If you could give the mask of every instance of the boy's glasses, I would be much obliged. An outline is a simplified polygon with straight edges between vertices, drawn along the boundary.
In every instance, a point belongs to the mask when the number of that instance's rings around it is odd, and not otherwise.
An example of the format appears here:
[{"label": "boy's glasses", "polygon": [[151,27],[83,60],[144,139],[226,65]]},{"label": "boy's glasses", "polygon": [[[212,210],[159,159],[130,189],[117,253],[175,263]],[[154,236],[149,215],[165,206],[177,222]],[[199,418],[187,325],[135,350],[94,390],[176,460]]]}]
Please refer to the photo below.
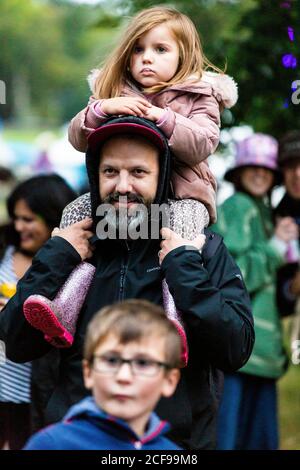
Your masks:
[{"label": "boy's glasses", "polygon": [[126,359],[116,355],[103,354],[105,355],[93,355],[93,366],[94,370],[100,373],[113,375],[117,373],[123,364],[128,364],[130,367],[133,375],[139,375],[143,376],[152,377],[158,374],[162,367],[166,369],[170,369],[169,365],[165,363],[149,359],[140,358]]}]

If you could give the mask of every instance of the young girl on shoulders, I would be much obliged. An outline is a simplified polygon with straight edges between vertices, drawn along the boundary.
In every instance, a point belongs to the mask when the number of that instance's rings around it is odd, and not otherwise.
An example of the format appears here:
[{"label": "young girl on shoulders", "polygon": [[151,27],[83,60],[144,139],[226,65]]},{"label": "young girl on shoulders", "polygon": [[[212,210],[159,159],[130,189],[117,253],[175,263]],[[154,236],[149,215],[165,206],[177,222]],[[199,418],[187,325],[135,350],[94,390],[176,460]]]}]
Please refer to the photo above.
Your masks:
[{"label": "young girl on shoulders", "polygon": [[[216,181],[209,168],[206,160],[209,155],[214,152],[219,142],[220,111],[225,107],[231,107],[237,100],[237,89],[234,81],[208,62],[203,53],[198,33],[192,21],[185,15],[172,8],[164,7],[154,7],[142,11],[131,20],[119,44],[106,61],[101,70],[94,70],[89,80],[93,93],[86,108],[74,117],[69,128],[69,140],[77,150],[85,151],[87,147],[87,138],[92,132],[112,116],[126,115],[137,116],[154,122],[166,136],[173,156],[171,181],[174,199],[190,199],[186,213],[189,221],[197,218],[197,231],[201,232],[207,224],[216,222]],[[42,300],[40,295],[38,300],[29,298],[26,304],[26,317],[33,326],[47,333],[53,343],[52,338],[57,315],[51,306],[49,314],[49,299]],[[71,214],[77,213],[83,218],[90,214],[90,202],[89,193],[77,199],[65,210]],[[79,309],[70,315],[67,333],[74,330]],[[65,332],[65,328],[59,319],[59,331]],[[165,307],[167,315],[170,302],[166,300]],[[185,337],[184,328],[180,327],[181,335]],[[79,268],[80,282],[84,281]],[[208,67],[216,72],[204,71]],[[197,205],[197,217],[194,213]],[[44,318],[48,311],[48,319]],[[86,288],[90,285],[85,281]],[[166,298],[170,297],[169,291]]]},{"label": "young girl on shoulders", "polygon": [[[157,6],[142,11],[132,18],[118,45],[105,62],[101,70],[94,70],[88,79],[93,93],[86,108],[74,117],[69,127],[69,140],[76,149],[85,152],[87,145],[87,136],[107,119],[115,115],[132,115],[146,118],[154,122],[165,133],[174,157],[174,168],[172,176],[172,183],[175,199],[192,198],[201,202],[208,212],[206,220],[212,223],[216,221],[216,211],[215,200],[216,182],[205,159],[217,149],[219,141],[220,111],[234,105],[237,99],[237,87],[233,80],[210,63],[203,53],[199,36],[193,22],[187,16],[172,8]],[[208,68],[215,71],[204,71]]]}]

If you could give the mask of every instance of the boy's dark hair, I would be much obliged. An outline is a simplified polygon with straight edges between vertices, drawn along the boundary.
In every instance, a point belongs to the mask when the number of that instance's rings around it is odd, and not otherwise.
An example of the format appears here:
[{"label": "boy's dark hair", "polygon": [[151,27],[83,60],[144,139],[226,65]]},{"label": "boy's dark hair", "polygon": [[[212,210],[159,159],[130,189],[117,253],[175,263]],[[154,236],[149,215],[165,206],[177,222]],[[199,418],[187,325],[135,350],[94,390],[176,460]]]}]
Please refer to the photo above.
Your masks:
[{"label": "boy's dark hair", "polygon": [[84,359],[91,363],[96,349],[109,334],[115,334],[119,339],[121,344],[125,344],[134,341],[139,341],[154,334],[165,338],[165,362],[172,368],[176,368],[180,366],[181,350],[181,340],[176,328],[172,322],[167,317],[163,309],[159,306],[145,300],[127,300],[103,308],[95,315],[89,324],[87,330],[84,347]]}]

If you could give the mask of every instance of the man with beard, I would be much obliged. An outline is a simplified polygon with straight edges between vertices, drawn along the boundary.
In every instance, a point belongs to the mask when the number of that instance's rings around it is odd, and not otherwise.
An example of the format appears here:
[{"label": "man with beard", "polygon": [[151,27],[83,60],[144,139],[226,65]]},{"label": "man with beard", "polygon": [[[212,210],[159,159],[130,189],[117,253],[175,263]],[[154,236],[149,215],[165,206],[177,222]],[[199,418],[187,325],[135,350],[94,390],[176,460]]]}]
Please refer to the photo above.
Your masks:
[{"label": "man with beard", "polygon": [[285,188],[286,192],[275,212],[276,217],[291,217],[298,226],[298,245],[291,246],[290,263],[285,265],[279,270],[278,275],[277,296],[279,309],[283,315],[289,315],[295,312],[296,301],[300,296],[300,280],[299,257],[300,221],[300,130],[295,130],[287,133],[279,143],[279,147],[278,162],[283,174]]},{"label": "man with beard", "polygon": [[[147,223],[147,217],[154,199],[159,171],[159,154],[157,148],[150,142],[145,142],[145,139],[131,134],[116,136],[103,144],[99,168],[99,182],[101,206],[97,209],[97,216],[102,211],[105,216],[102,224],[98,222],[96,233],[99,238],[133,239],[136,229]],[[109,232],[104,231],[106,225]],[[118,151],[122,148],[122,154]]]},{"label": "man with beard", "polygon": [[[120,117],[109,120],[89,136],[86,163],[90,187],[91,217],[61,230],[56,229],[54,237],[43,247],[35,258],[32,267],[20,282],[16,294],[7,305],[0,321],[6,345],[8,357],[20,362],[39,357],[49,350],[50,345],[44,341],[43,334],[29,325],[24,318],[22,308],[24,301],[32,294],[40,294],[52,299],[80,261],[89,258],[96,268],[96,272],[80,314],[73,345],[68,349],[61,350],[60,379],[47,407],[49,422],[60,421],[69,407],[87,394],[81,376],[82,345],[87,324],[100,308],[114,302],[132,298],[144,299],[162,305],[162,279],[166,279],[177,308],[181,312],[185,325],[189,348],[189,363],[182,371],[181,379],[173,398],[161,399],[156,410],[160,417],[169,421],[172,427],[170,437],[182,447],[192,449],[210,449],[215,447],[216,413],[220,390],[218,370],[234,371],[244,365],[251,353],[254,340],[253,322],[249,300],[240,271],[226,249],[220,237],[207,230],[205,244],[200,254],[204,239],[203,235],[192,242],[183,239],[166,228],[167,240],[160,237],[130,239],[132,230],[128,230],[128,239],[102,237],[104,224],[110,223],[101,207],[104,201],[109,202],[116,214],[125,208],[130,225],[134,220],[133,212],[141,201],[147,206],[166,204],[171,191],[169,174],[171,157],[166,138],[152,122],[136,117]],[[88,241],[93,233],[99,234],[93,253]],[[151,214],[146,210],[147,224],[152,224]],[[121,220],[115,222],[119,232]]]}]

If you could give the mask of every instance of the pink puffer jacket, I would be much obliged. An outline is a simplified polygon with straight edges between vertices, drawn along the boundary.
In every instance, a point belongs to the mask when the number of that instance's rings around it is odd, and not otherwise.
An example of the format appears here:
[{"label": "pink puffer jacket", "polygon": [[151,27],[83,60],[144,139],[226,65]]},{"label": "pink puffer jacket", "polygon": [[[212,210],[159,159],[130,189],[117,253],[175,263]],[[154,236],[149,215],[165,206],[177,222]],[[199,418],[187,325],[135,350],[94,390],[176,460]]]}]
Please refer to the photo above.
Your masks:
[{"label": "pink puffer jacket", "polygon": [[[237,86],[229,76],[206,72],[200,81],[189,80],[184,83],[166,89],[158,93],[150,95],[142,95],[154,105],[168,110],[167,117],[158,127],[164,132],[168,139],[171,150],[176,160],[172,178],[172,184],[175,195],[178,199],[189,198],[197,199],[205,205],[210,215],[210,223],[214,223],[216,219],[216,182],[205,159],[215,151],[219,143],[220,123],[220,109],[232,107],[237,99]],[[69,127],[69,140],[78,151],[86,152],[88,134],[104,122],[105,118],[99,116],[95,111],[95,99],[92,95],[89,101],[88,106],[73,118]],[[141,91],[126,83],[120,96],[134,96],[141,95]],[[89,78],[89,82],[93,92],[93,83],[99,71],[95,70]]]}]

